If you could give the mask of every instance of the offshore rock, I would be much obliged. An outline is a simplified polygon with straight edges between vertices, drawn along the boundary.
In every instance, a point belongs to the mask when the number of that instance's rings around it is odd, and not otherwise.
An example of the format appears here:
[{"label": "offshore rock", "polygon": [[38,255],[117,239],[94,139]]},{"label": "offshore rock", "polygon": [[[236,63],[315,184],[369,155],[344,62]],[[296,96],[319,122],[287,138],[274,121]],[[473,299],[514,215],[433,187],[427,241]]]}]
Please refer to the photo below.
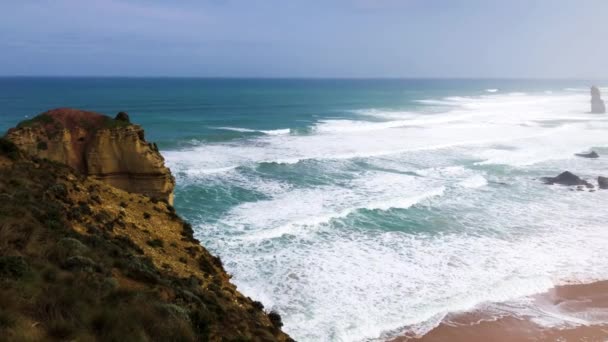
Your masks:
[{"label": "offshore rock", "polygon": [[598,185],[600,189],[608,189],[608,177],[599,176],[598,179]]},{"label": "offshore rock", "polygon": [[594,151],[592,151],[588,153],[577,153],[574,155],[580,157],[585,158],[590,158],[592,159],[599,158],[599,155]]},{"label": "offshore rock", "polygon": [[155,144],[146,142],[144,131],[140,126],[131,124],[128,115],[122,111],[115,119],[97,113],[67,108],[60,108],[43,113],[32,119],[24,121],[7,133],[6,138],[14,143],[28,154],[66,164],[83,174],[129,192],[142,194],[172,203],[175,181],[169,169],[164,165],[164,161]]},{"label": "offshore rock", "polygon": [[598,114],[602,114],[606,113],[606,109],[604,101],[601,99],[601,95],[599,90],[596,86],[592,86],[591,89],[591,113]]},{"label": "offshore rock", "polygon": [[584,186],[591,189],[595,186],[568,171],[566,171],[555,177],[546,177],[540,178],[544,183],[550,185],[556,184],[568,186]]}]

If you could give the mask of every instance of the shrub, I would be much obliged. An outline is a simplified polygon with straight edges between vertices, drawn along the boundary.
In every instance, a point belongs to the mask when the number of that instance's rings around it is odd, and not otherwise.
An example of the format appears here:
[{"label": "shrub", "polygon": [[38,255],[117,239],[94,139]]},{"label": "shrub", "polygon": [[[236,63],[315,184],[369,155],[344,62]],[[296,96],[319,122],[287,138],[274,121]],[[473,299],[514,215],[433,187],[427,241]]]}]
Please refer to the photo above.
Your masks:
[{"label": "shrub", "polygon": [[160,248],[164,247],[164,243],[163,240],[159,239],[148,240],[147,243],[148,245],[154,248]]},{"label": "shrub", "polygon": [[100,266],[91,259],[86,257],[80,256],[73,256],[67,258],[63,264],[63,267],[69,270],[78,271],[92,272],[96,271],[100,271]]},{"label": "shrub", "polygon": [[61,200],[66,201],[68,197],[68,191],[66,186],[62,183],[56,183],[48,188],[48,193]]},{"label": "shrub", "polygon": [[40,150],[47,150],[48,148],[48,144],[44,141],[39,141],[37,144],[37,149]]},{"label": "shrub", "polygon": [[59,340],[69,340],[76,335],[76,329],[72,323],[62,320],[54,320],[47,324],[48,325],[47,332],[49,336],[55,338]]},{"label": "shrub", "polygon": [[15,318],[8,312],[4,311],[0,309],[0,329],[13,327],[15,323]]},{"label": "shrub", "polygon": [[18,159],[19,155],[19,150],[17,146],[12,142],[7,139],[3,138],[0,138],[0,154],[4,155],[9,158],[9,159],[14,160]]},{"label": "shrub", "polygon": [[200,241],[195,238],[194,237],[194,232],[191,224],[187,222],[185,222],[184,221],[181,235],[184,237],[184,240],[195,243],[200,244]]},{"label": "shrub", "polygon": [[114,243],[122,248],[127,250],[132,249],[135,253],[139,254],[143,254],[145,252],[127,236],[125,236],[119,235],[114,237]]},{"label": "shrub", "polygon": [[116,115],[115,120],[118,121],[122,121],[128,123],[130,123],[130,119],[128,114],[125,112],[120,112]]},{"label": "shrub", "polygon": [[209,338],[210,328],[211,322],[216,318],[204,307],[201,308],[190,313],[190,319],[192,323],[192,326],[199,337],[200,341],[207,341]]},{"label": "shrub", "polygon": [[213,274],[217,273],[216,267],[223,271],[223,264],[220,258],[221,257],[210,255],[203,255],[198,259],[199,265],[199,269],[200,269],[204,272],[209,274]]},{"label": "shrub", "polygon": [[85,254],[88,250],[88,247],[84,245],[81,241],[73,238],[61,238],[53,247],[50,252],[50,257],[60,263],[64,263],[69,257],[81,255]]},{"label": "shrub", "polygon": [[137,257],[132,257],[116,260],[115,266],[124,270],[126,275],[135,280],[137,280],[151,284],[156,284],[160,281],[160,277],[158,272],[149,258]]},{"label": "shrub", "polygon": [[111,221],[112,220],[112,216],[107,211],[103,210],[100,211],[100,212],[95,215],[94,214],[94,219],[99,223]]},{"label": "shrub", "polygon": [[253,301],[252,304],[253,307],[259,310],[263,310],[264,309],[264,305],[261,302],[257,301]]},{"label": "shrub", "polygon": [[0,275],[11,278],[20,278],[24,276],[29,270],[29,266],[25,258],[18,256],[2,256],[0,259]]},{"label": "shrub", "polygon": [[96,194],[92,194],[90,197],[91,201],[92,201],[98,204],[101,204],[101,200],[100,196]]},{"label": "shrub", "polygon": [[269,314],[268,312],[268,317],[271,322],[275,328],[279,329],[283,326],[282,319],[279,313],[273,310]]}]

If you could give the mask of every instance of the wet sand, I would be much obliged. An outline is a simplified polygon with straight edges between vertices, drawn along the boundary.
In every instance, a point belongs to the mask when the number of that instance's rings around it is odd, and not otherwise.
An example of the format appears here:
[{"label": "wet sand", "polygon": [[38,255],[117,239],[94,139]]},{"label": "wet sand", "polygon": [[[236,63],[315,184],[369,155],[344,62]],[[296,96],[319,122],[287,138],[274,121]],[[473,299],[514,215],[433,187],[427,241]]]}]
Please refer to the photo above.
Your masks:
[{"label": "wet sand", "polygon": [[448,315],[440,325],[421,337],[401,337],[392,341],[397,342],[412,341],[427,342],[460,342],[483,341],[502,342],[525,341],[608,341],[608,281],[603,281],[590,284],[578,285],[569,285],[557,287],[545,293],[533,297],[535,303],[570,317],[579,318],[590,323],[586,325],[572,325],[555,328],[547,328],[535,323],[528,317],[505,316],[497,319],[481,312],[460,313]]}]

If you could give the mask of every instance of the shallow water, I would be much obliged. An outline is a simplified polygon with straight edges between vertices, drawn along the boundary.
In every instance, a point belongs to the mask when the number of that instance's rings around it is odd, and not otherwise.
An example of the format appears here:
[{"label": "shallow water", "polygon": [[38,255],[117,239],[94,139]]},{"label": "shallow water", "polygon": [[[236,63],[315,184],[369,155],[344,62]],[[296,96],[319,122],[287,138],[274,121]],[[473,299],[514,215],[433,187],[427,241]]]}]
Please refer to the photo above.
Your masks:
[{"label": "shallow water", "polygon": [[607,279],[608,215],[599,205],[608,199],[608,192],[576,192],[564,187],[543,185],[536,179],[569,170],[593,182],[597,176],[608,173],[608,159],[578,159],[572,154],[591,149],[608,157],[608,116],[589,114],[588,81],[446,80],[262,80],[132,79],[0,79],[0,128],[9,128],[18,120],[53,107],[70,106],[110,113],[124,110],[145,127],[148,139],[157,141],[177,179],[176,206],[179,212],[192,222],[202,243],[220,256],[240,290],[282,314],[286,331],[299,341],[353,341],[389,337],[403,332],[405,326],[429,329],[448,312],[468,309],[482,303],[508,301],[543,291],[565,282]]}]

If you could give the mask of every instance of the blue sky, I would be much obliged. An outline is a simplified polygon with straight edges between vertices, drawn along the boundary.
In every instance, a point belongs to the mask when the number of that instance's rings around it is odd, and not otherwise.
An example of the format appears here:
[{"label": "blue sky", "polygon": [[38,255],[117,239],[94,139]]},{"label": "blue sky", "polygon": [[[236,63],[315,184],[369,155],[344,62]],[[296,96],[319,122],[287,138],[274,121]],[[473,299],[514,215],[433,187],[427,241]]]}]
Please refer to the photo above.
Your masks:
[{"label": "blue sky", "polygon": [[0,5],[0,75],[205,76],[254,77],[531,77],[608,78],[608,0],[287,0],[1,0]]}]

